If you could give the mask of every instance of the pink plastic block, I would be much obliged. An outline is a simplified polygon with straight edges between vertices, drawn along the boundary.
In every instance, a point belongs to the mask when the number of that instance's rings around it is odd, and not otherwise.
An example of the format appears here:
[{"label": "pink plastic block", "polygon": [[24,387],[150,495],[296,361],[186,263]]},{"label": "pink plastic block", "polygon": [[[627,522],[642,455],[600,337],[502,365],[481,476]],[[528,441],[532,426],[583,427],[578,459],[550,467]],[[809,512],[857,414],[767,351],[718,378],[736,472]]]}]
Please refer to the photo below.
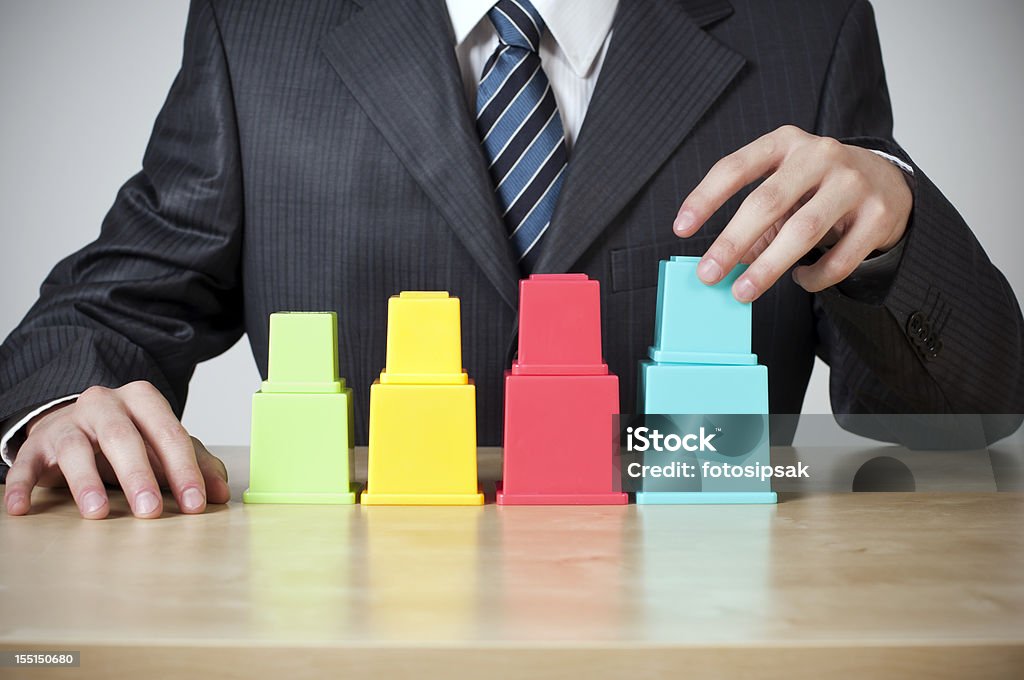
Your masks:
[{"label": "pink plastic block", "polygon": [[520,283],[519,359],[506,374],[505,401],[503,483],[498,488],[497,503],[510,505],[625,504],[629,496],[616,490],[619,483],[613,467],[614,435],[613,417],[618,411],[618,379],[604,365],[601,352],[599,283],[581,275],[534,275]]},{"label": "pink plastic block", "polygon": [[518,360],[511,366],[514,375],[607,375],[608,369],[602,358],[600,313],[600,284],[583,274],[531,275],[520,283],[520,311]]}]

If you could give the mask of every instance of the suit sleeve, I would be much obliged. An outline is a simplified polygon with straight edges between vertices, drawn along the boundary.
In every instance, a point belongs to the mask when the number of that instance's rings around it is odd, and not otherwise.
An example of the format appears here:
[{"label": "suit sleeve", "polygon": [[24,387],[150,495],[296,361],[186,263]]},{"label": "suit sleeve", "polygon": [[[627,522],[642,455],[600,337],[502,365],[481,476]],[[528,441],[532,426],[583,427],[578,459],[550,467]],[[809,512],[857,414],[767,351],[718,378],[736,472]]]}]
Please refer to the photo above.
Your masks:
[{"label": "suit sleeve", "polygon": [[[914,172],[914,205],[899,264],[877,296],[853,298],[835,286],[815,296],[819,335],[819,354],[830,366],[830,391],[833,410],[844,426],[870,436],[914,446],[920,433],[879,419],[851,417],[876,414],[1024,414],[1024,322],[1012,288],[992,263],[959,213],[892,138],[892,115],[873,12],[868,1],[854,1],[839,33],[822,92],[816,133],[889,153],[910,164]],[[1006,435],[1020,424],[1019,417],[984,417],[981,426],[987,442]]]},{"label": "suit sleeve", "polygon": [[162,391],[179,417],[184,407],[188,382],[197,363],[225,351],[241,336],[242,322],[239,269],[243,214],[238,141],[229,77],[216,19],[208,2],[196,0],[189,11],[182,65],[154,127],[141,170],[121,188],[96,240],[57,264],[42,285],[38,301],[0,347],[0,422],[24,410],[98,385],[117,387],[136,380],[149,380]]}]

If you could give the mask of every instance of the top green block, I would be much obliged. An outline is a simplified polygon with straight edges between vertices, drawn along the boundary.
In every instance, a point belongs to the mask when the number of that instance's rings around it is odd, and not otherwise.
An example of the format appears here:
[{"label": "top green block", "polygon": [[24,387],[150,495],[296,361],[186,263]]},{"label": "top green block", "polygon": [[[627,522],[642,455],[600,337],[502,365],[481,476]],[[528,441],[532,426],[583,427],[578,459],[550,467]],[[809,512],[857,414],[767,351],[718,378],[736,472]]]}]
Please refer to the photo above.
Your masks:
[{"label": "top green block", "polygon": [[344,390],[344,381],[339,378],[337,338],[337,317],[335,312],[277,312],[270,315],[270,327],[268,380],[263,383],[261,391],[268,393],[336,393]]}]

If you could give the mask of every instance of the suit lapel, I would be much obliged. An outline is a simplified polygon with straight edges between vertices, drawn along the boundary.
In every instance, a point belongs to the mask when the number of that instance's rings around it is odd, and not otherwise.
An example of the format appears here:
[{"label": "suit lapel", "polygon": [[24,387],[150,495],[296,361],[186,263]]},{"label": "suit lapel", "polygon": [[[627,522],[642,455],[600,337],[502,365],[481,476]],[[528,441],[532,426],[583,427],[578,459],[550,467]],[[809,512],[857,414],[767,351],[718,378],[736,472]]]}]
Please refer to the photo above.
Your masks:
[{"label": "suit lapel", "polygon": [[731,6],[722,0],[621,0],[606,58],[579,137],[569,161],[566,180],[535,269],[540,272],[562,272],[571,267],[679,145],[742,68],[746,60],[711,37],[701,27],[730,14]]},{"label": "suit lapel", "polygon": [[468,112],[454,49],[454,39],[445,5],[441,0],[406,0],[402,2],[375,1],[329,33],[321,46],[329,61],[393,149],[509,305],[516,308],[518,271],[496,204],[494,194],[474,124]]}]

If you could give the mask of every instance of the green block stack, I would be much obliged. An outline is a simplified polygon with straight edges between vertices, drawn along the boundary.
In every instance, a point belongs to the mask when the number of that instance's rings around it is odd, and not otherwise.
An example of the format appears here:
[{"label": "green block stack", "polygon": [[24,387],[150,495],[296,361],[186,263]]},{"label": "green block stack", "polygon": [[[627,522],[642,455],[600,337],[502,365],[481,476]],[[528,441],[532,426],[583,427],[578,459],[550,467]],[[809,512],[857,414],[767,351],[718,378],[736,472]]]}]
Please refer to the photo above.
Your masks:
[{"label": "green block stack", "polygon": [[351,390],[339,376],[337,340],[337,318],[334,312],[281,312],[270,315],[269,375],[253,398],[250,462],[250,485],[243,495],[244,503],[297,504],[353,504],[356,488],[352,485],[353,405]]}]

